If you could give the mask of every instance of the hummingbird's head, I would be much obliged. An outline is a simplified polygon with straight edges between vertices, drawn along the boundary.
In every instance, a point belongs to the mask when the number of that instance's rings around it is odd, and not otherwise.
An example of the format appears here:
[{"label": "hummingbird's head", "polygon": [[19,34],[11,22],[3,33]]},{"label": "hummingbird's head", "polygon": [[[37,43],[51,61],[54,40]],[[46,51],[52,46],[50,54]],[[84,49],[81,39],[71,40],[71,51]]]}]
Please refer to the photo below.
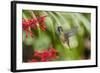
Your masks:
[{"label": "hummingbird's head", "polygon": [[63,32],[63,30],[61,26],[58,26],[58,31],[59,33]]}]

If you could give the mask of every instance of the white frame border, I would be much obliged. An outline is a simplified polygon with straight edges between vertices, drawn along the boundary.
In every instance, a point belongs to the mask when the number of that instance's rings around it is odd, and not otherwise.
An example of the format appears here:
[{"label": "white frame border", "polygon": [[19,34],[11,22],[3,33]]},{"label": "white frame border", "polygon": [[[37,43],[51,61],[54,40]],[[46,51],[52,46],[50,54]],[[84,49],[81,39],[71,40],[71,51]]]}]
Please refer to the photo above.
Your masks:
[{"label": "white frame border", "polygon": [[[96,18],[95,20],[96,15],[95,12],[96,14],[96,9],[92,8],[87,8],[83,7],[85,8],[79,7],[71,7],[71,6],[69,7],[65,6],[67,7],[63,6],[63,7],[58,6],[54,6],[40,5],[36,5],[32,4],[34,5],[29,4],[31,5],[27,4],[17,4],[16,8],[17,6],[16,12],[17,10],[16,14],[17,12],[16,16],[17,14],[16,18],[17,26],[17,31],[16,35],[17,33],[16,50],[17,53],[16,58],[17,70],[28,69],[35,69],[46,68],[61,67],[68,67],[79,66],[92,65],[96,65],[95,62],[96,64],[95,60],[96,62],[95,58],[96,60],[96,43],[95,45],[96,35],[95,37],[96,33]],[[83,60],[75,61],[77,60],[71,61],[66,61],[68,62],[64,61],[51,62],[47,62],[43,63],[45,62],[36,63],[32,64],[33,63],[22,63],[22,37],[21,39],[22,35],[22,25],[21,27],[22,21],[22,11],[23,9],[34,10],[38,10],[53,11],[62,11],[66,12],[64,11],[71,12],[79,12],[77,11],[87,13],[91,13],[91,30],[92,28],[91,33],[92,31],[91,35],[91,39],[92,37],[91,42],[92,46],[91,47],[92,51],[91,49],[91,60]]]}]

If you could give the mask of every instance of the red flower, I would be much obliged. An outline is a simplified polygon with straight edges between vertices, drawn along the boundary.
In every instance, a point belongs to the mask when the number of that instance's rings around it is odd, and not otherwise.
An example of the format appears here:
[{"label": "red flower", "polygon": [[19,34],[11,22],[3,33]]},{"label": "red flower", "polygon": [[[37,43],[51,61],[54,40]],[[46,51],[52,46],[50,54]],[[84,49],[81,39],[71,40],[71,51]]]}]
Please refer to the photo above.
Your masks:
[{"label": "red flower", "polygon": [[40,29],[44,31],[46,30],[45,20],[46,16],[41,16],[43,17],[38,18],[38,22],[40,23]]},{"label": "red flower", "polygon": [[31,28],[35,29],[36,31],[37,27],[37,23],[41,23],[40,24],[39,26],[42,31],[45,31],[46,30],[45,19],[46,16],[41,16],[41,17],[34,19],[30,19],[28,20],[22,19],[22,23],[23,29],[26,33],[26,38],[28,36],[28,32],[32,38],[33,34],[31,30]]},{"label": "red flower", "polygon": [[43,22],[44,22],[46,17],[48,16],[46,15],[44,16],[42,16],[38,18],[38,22],[42,23]]},{"label": "red flower", "polygon": [[37,57],[41,57],[41,53],[40,52],[35,50],[34,52],[34,56]]},{"label": "red flower", "polygon": [[32,38],[33,35],[30,27],[30,22],[29,24],[28,20],[23,19],[22,21],[22,25],[24,32],[25,30],[26,36],[27,38],[28,36],[28,32]]},{"label": "red flower", "polygon": [[40,52],[36,50],[35,49],[33,57],[32,62],[45,62],[54,60],[58,58],[58,54],[56,53],[58,53],[56,49],[54,48],[49,48],[49,50],[45,50],[42,52]]},{"label": "red flower", "polygon": [[36,29],[37,27],[37,20],[35,19],[31,19],[29,20],[30,26],[31,28]]},{"label": "red flower", "polygon": [[52,53],[50,53],[51,59],[53,59],[57,58],[57,53],[58,53],[56,49],[52,48],[51,47],[49,51]]},{"label": "red flower", "polygon": [[48,59],[50,57],[49,52],[50,51],[44,51],[43,53],[42,51],[41,57],[42,61],[44,59]]}]

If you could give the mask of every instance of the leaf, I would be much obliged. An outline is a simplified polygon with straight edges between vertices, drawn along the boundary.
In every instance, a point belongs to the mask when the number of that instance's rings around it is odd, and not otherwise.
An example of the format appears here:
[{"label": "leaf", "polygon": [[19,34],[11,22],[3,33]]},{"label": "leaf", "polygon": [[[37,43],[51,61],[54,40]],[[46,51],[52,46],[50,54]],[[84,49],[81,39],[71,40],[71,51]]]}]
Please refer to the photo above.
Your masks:
[{"label": "leaf", "polygon": [[62,16],[62,12],[54,12],[57,14],[58,18],[61,23],[61,25],[64,31],[66,31],[71,28],[71,25],[70,25],[68,20],[63,17],[65,16]]},{"label": "leaf", "polygon": [[34,43],[33,42],[34,49],[39,50],[41,51],[49,48],[51,44],[51,40],[49,36],[45,33],[41,31],[41,35],[40,36],[35,38]]}]

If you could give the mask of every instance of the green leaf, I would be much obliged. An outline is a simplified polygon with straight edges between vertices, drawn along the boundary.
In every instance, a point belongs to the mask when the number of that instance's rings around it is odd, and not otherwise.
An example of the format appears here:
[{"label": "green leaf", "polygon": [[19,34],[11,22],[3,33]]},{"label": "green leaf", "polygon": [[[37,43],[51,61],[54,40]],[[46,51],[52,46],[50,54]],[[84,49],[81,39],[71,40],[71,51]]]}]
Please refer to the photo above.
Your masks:
[{"label": "green leaf", "polygon": [[34,49],[39,50],[41,51],[49,48],[51,44],[51,40],[49,36],[45,33],[41,31],[41,35],[40,36],[35,38],[34,43],[33,42]]}]

